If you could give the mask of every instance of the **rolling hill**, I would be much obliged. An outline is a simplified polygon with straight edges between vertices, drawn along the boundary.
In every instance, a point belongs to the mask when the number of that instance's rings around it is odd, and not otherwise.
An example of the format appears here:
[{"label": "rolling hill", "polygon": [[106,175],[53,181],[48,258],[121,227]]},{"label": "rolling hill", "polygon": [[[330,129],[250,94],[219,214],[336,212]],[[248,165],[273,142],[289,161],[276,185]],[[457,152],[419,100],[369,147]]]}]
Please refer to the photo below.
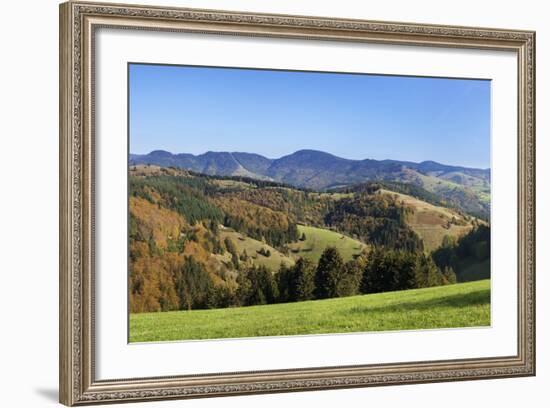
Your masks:
[{"label": "rolling hill", "polygon": [[339,252],[345,261],[351,260],[369,247],[360,241],[356,240],[337,232],[326,229],[302,225],[298,225],[298,230],[300,234],[304,234],[305,240],[301,240],[295,243],[287,244],[293,257],[303,257],[317,263],[322,253],[326,247],[331,246],[335,247]]},{"label": "rolling hill", "polygon": [[408,214],[406,222],[419,236],[423,240],[425,249],[431,251],[440,246],[445,236],[448,236],[457,239],[467,233],[474,228],[475,224],[480,221],[472,217],[460,213],[452,209],[432,204],[409,195],[382,189],[377,193],[391,195],[397,198],[403,205],[411,210]]},{"label": "rolling hill", "polygon": [[[264,266],[271,270],[276,270],[283,264],[286,266],[291,266],[295,263],[293,258],[285,255],[273,247],[228,228],[222,227],[220,233],[220,238],[224,240],[228,238],[233,241],[239,254],[246,254],[247,259],[242,262],[247,263],[251,265]],[[222,258],[227,264],[231,259],[226,252]],[[269,253],[269,257],[265,255]]]},{"label": "rolling hill", "polygon": [[426,161],[419,163],[391,160],[352,160],[338,157],[328,153],[314,150],[300,150],[277,159],[270,159],[257,154],[238,152],[208,152],[198,155],[182,153],[178,154],[158,150],[144,155],[130,154],[129,161],[131,165],[150,164],[166,167],[175,167],[209,175],[228,176],[240,176],[280,182],[297,187],[318,190],[326,190],[376,180],[404,182],[417,185],[436,194],[453,206],[472,214],[486,218],[489,216],[490,170],[446,165],[431,161]]},{"label": "rolling hill", "polygon": [[[396,182],[362,183],[342,189],[319,191],[295,188],[281,183],[244,176],[210,176],[172,167],[162,167],[154,165],[131,165],[129,175],[129,254],[131,265],[130,305],[133,312],[164,311],[190,307],[187,302],[193,302],[193,308],[233,306],[243,286],[242,277],[252,273],[266,289],[272,284],[261,273],[276,279],[285,268],[298,268],[302,257],[317,266],[324,250],[332,246],[350,273],[363,262],[363,258],[356,260],[358,255],[372,256],[374,248],[401,253],[411,253],[419,259],[438,253],[436,270],[441,275],[446,267],[453,267],[458,281],[483,279],[490,276],[489,243],[490,231],[487,223],[448,206],[435,194],[415,185]],[[193,290],[203,294],[189,301],[186,285],[196,285]],[[487,231],[477,232],[483,225]]]},{"label": "rolling hill", "polygon": [[[267,217],[271,219],[279,219],[278,224],[285,222],[285,218],[280,219],[282,213],[293,222],[297,223],[298,235],[305,234],[306,240],[292,243],[286,246],[292,251],[289,256],[279,253],[284,259],[279,259],[277,255],[272,259],[277,259],[277,265],[282,261],[287,264],[300,255],[316,261],[324,247],[330,244],[337,247],[347,259],[361,252],[365,244],[344,232],[327,229],[326,218],[332,208],[342,200],[348,200],[357,195],[370,195],[374,193],[391,197],[407,209],[406,224],[423,240],[425,250],[432,251],[441,245],[443,238],[447,236],[457,239],[483,221],[448,206],[435,194],[415,185],[396,182],[381,182],[357,184],[346,188],[317,193],[298,190],[283,186],[271,186],[259,187],[251,180],[240,178],[219,178],[215,176],[207,179],[212,188],[222,193],[213,199],[217,206],[230,212],[237,208],[250,208],[250,222],[259,217]],[[202,180],[203,176],[190,174],[184,170],[146,165],[132,166],[131,174],[143,179],[151,177],[167,177],[184,178],[190,180]],[[243,235],[229,228],[222,231],[224,239],[226,235],[237,234],[231,237],[239,244],[243,241]],[[275,255],[278,251],[254,238],[253,253],[262,246],[269,247]],[[247,245],[236,245],[243,250]],[[245,237],[248,244],[251,237]],[[274,264],[270,261],[261,264]]]}]

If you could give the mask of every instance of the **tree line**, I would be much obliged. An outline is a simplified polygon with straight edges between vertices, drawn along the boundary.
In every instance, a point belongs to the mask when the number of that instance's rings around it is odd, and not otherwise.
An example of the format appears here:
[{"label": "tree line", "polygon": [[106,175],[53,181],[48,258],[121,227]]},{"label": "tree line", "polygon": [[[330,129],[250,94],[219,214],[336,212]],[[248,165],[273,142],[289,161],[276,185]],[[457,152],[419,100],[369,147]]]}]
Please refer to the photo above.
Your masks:
[{"label": "tree line", "polygon": [[[490,240],[491,236],[490,227],[485,225],[481,224],[459,239],[457,240],[447,236],[444,237],[442,245],[433,252],[432,256],[436,264],[440,269],[453,268],[461,281],[474,279],[487,278],[490,276],[490,263],[491,249]],[[467,276],[468,271],[472,265],[477,265],[477,274],[474,276]]]},{"label": "tree line", "polygon": [[317,265],[302,257],[291,267],[282,265],[276,274],[262,266],[253,266],[239,271],[237,278],[237,288],[232,291],[226,286],[216,286],[202,264],[191,257],[186,257],[185,261],[175,277],[175,286],[179,301],[179,310],[185,310],[260,305],[342,297],[364,294],[429,287],[456,283],[456,276],[450,266],[440,270],[430,256],[423,253],[381,248],[375,248],[366,256],[360,256],[345,263],[335,247],[326,247]]}]

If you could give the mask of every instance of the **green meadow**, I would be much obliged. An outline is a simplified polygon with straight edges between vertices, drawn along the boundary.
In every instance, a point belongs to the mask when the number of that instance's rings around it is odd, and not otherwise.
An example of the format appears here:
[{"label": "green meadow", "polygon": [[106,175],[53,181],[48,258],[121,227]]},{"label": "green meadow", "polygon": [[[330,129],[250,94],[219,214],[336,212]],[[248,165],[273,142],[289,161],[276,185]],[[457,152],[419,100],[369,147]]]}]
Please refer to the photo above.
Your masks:
[{"label": "green meadow", "polygon": [[470,327],[490,326],[490,280],[479,281],[436,287],[329,299],[279,304],[219,309],[130,314],[130,342],[166,341],[204,339],[237,338],[249,337],[380,331]]},{"label": "green meadow", "polygon": [[345,261],[352,259],[353,255],[357,255],[361,253],[363,249],[367,247],[364,243],[334,231],[326,229],[302,225],[298,225],[298,231],[300,235],[305,234],[305,240],[294,243],[288,244],[293,256],[305,258],[317,263],[322,253],[327,247],[332,246],[337,249]]}]

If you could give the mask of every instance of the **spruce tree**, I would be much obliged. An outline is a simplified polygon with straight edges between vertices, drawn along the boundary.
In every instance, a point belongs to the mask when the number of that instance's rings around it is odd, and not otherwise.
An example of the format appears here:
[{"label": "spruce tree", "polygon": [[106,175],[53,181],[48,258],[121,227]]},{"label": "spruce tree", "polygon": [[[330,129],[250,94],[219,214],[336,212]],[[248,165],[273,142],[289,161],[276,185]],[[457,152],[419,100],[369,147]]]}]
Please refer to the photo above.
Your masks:
[{"label": "spruce tree", "polygon": [[315,288],[315,268],[312,262],[304,258],[300,258],[291,270],[289,284],[289,301],[301,301],[313,299]]},{"label": "spruce tree", "polygon": [[416,268],[416,279],[418,287],[431,287],[438,286],[443,284],[443,276],[431,257],[424,254],[421,254],[418,258]]},{"label": "spruce tree", "polygon": [[373,248],[369,254],[367,261],[367,265],[364,271],[361,287],[361,293],[376,293],[388,291],[394,289],[394,281],[395,257],[386,250],[379,248]]},{"label": "spruce tree", "polygon": [[281,262],[278,273],[276,275],[279,292],[278,302],[282,302],[282,303],[291,301],[290,296],[290,288],[292,277],[293,272],[293,268],[289,268],[282,262]]},{"label": "spruce tree", "polygon": [[359,293],[359,289],[363,275],[363,271],[366,264],[362,258],[358,257],[357,259],[351,260],[345,263],[343,269],[343,276],[338,286],[338,297],[350,296],[355,295]]},{"label": "spruce tree", "polygon": [[239,285],[237,292],[237,296],[241,305],[247,306],[250,305],[258,305],[275,303],[279,296],[277,283],[271,271],[269,271],[265,266],[253,267],[241,272],[236,280]]},{"label": "spruce tree", "polygon": [[213,283],[210,277],[206,271],[203,264],[197,261],[192,257],[186,257],[182,267],[176,271],[175,282],[176,289],[180,302],[180,309],[187,310],[205,308],[208,306],[209,300],[213,287]]},{"label": "spruce tree", "polygon": [[374,293],[409,289],[417,287],[417,282],[420,278],[422,285],[426,285],[427,279],[419,272],[419,268],[418,253],[400,250],[396,250],[381,248],[375,248],[369,254],[367,258],[367,265],[364,269],[363,278],[361,288],[361,293]]},{"label": "spruce tree", "polygon": [[400,251],[397,256],[398,258],[398,266],[394,272],[394,290],[404,290],[414,288],[416,287],[416,270],[417,254],[413,252]]},{"label": "spruce tree", "polygon": [[316,296],[318,298],[329,298],[338,296],[338,285],[342,276],[343,268],[343,261],[341,256],[335,247],[327,247],[322,254],[319,260],[315,276]]}]

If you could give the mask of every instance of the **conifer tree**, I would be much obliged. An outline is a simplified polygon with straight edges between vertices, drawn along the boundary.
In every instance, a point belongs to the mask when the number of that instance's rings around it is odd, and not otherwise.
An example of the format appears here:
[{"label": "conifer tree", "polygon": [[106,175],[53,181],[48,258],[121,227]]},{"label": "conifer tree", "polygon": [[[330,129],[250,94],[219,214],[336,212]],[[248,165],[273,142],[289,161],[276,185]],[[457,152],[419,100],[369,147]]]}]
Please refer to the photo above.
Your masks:
[{"label": "conifer tree", "polygon": [[418,287],[431,287],[438,286],[443,284],[443,276],[431,257],[424,254],[421,254],[418,258],[416,268],[416,279]]},{"label": "conifer tree", "polygon": [[304,258],[300,258],[291,270],[289,282],[289,301],[301,301],[313,299],[315,288],[315,268],[312,262]]},{"label": "conifer tree", "polygon": [[329,298],[338,296],[338,286],[343,274],[343,261],[341,256],[335,247],[327,247],[322,254],[319,260],[315,276],[316,296],[318,298]]},{"label": "conifer tree", "polygon": [[182,267],[176,273],[175,280],[176,290],[180,300],[180,309],[185,310],[207,308],[209,297],[213,288],[212,280],[201,263],[195,261],[193,257],[186,257]]}]

